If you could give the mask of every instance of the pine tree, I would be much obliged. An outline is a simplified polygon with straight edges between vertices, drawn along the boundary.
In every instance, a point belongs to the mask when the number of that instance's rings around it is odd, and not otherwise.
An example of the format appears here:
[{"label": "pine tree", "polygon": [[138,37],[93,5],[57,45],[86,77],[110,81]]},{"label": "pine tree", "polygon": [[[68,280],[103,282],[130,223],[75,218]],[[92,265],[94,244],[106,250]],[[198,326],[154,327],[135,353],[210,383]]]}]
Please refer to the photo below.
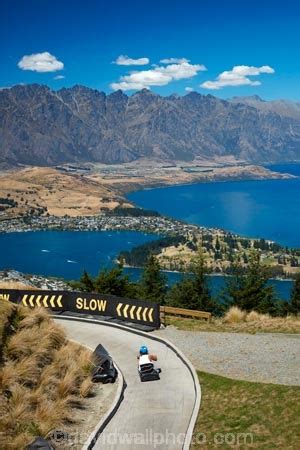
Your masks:
[{"label": "pine tree", "polygon": [[166,303],[171,306],[180,308],[191,309],[197,309],[198,305],[194,303],[195,295],[194,284],[192,278],[189,276],[185,275],[181,280],[173,285],[169,291],[166,298]]},{"label": "pine tree", "polygon": [[213,304],[208,285],[207,277],[206,277],[208,270],[205,260],[202,247],[198,250],[196,258],[192,262],[191,267],[191,271],[194,276],[193,283],[194,281],[194,289],[195,293],[194,297],[196,301],[195,301],[197,308],[194,309],[201,309],[209,312],[213,305]]},{"label": "pine tree", "polygon": [[212,297],[209,290],[208,283],[206,275],[208,271],[202,249],[202,247],[198,252],[196,257],[190,267],[191,275],[187,275],[180,281],[173,286],[170,290],[167,297],[167,303],[175,307],[211,312],[215,314],[219,314],[222,308]]},{"label": "pine tree", "polygon": [[99,272],[99,273],[95,280],[94,285],[96,292],[104,294],[109,294],[124,297],[134,297],[136,294],[136,288],[135,284],[130,282],[128,276],[123,274],[123,267],[120,263],[120,265],[111,269],[105,269]]},{"label": "pine tree", "polygon": [[144,268],[140,284],[140,294],[143,299],[158,303],[163,304],[166,292],[167,278],[164,274],[161,273],[159,264],[156,257],[154,255],[150,255],[146,264]]},{"label": "pine tree", "polygon": [[300,271],[296,276],[296,277],[293,288],[291,294],[291,301],[289,307],[289,312],[292,314],[299,314],[300,310]]},{"label": "pine tree", "polygon": [[237,306],[241,307],[243,302],[244,294],[244,285],[245,283],[243,269],[241,265],[235,257],[232,262],[230,270],[231,274],[227,279],[225,288],[223,293],[223,297],[225,305],[229,308],[231,306]]},{"label": "pine tree", "polygon": [[227,304],[227,306],[237,306],[244,310],[248,311],[255,310],[261,313],[269,313],[276,316],[277,310],[276,303],[274,297],[274,290],[272,286],[268,285],[268,281],[270,276],[269,270],[265,265],[261,263],[259,253],[253,249],[249,256],[249,263],[245,273],[244,272],[243,268],[239,262],[235,262],[232,267],[233,275],[227,282],[224,296]]},{"label": "pine tree", "polygon": [[94,290],[94,284],[92,279],[85,269],[82,275],[79,280],[81,286],[84,291],[91,292]]}]

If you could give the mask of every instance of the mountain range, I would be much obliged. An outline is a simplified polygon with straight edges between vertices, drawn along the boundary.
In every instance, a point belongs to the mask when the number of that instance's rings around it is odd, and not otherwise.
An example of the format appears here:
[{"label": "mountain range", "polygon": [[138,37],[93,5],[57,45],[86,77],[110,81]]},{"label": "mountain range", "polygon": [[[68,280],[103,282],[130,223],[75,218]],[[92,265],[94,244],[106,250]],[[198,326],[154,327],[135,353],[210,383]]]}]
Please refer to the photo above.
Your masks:
[{"label": "mountain range", "polygon": [[76,86],[55,91],[44,85],[33,84],[31,85],[20,85],[0,90],[0,165],[5,166],[14,166],[21,164],[48,166],[73,162],[97,162],[113,164],[133,161],[142,158],[158,159],[164,161],[181,161],[208,160],[226,156],[252,163],[264,163],[300,160],[300,103],[282,100],[272,101],[265,101],[256,96],[248,97],[237,97],[227,100],[192,92],[184,96],[174,95],[163,97],[145,89],[129,96],[120,91],[109,94],[82,86]]}]

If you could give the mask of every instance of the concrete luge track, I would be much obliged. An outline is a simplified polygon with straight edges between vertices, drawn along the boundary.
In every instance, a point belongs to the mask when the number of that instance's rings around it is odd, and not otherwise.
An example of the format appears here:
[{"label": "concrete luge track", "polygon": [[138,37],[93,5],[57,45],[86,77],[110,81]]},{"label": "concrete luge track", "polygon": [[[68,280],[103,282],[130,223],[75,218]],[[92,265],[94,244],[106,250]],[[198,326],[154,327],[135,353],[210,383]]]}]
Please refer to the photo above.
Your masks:
[{"label": "concrete luge track", "polygon": [[[59,318],[59,322],[65,329],[69,337],[85,345],[93,348],[100,343],[106,347],[122,371],[127,385],[124,394],[124,398],[113,418],[107,425],[97,441],[94,448],[108,450],[123,449],[170,449],[175,450],[189,447],[193,425],[200,405],[200,389],[193,370],[189,364],[176,348],[161,339],[145,333],[132,330],[125,327],[113,326],[104,322],[98,322],[68,318]],[[146,344],[152,352],[157,354],[159,359],[158,366],[162,368],[161,380],[152,382],[141,383],[137,371],[137,361],[136,357],[139,348],[142,344]]]}]

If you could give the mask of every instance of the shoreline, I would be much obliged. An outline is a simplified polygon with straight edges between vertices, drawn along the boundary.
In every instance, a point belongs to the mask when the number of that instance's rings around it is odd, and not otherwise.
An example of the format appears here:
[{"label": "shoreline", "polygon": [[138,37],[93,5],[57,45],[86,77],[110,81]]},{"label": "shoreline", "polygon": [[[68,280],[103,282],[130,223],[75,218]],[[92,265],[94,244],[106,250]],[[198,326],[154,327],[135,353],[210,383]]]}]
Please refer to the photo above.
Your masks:
[{"label": "shoreline", "polygon": [[[248,240],[259,240],[263,238],[246,236],[217,227],[208,227],[198,224],[194,224],[170,217],[160,216],[154,219],[154,216],[145,217],[122,216],[102,213],[97,215],[93,214],[88,216],[41,216],[26,216],[24,221],[23,218],[12,218],[0,221],[0,234],[43,231],[43,232],[50,231],[86,232],[93,231],[105,232],[110,231],[130,231],[158,235],[158,238],[163,236],[180,235],[184,236],[188,233],[207,233],[211,234],[218,233]],[[257,173],[263,174],[264,178],[252,176],[250,178],[247,176],[229,176],[222,178],[201,178],[197,177],[188,181],[170,184],[170,180],[160,181],[155,182],[150,176],[149,182],[141,183],[137,181],[136,183],[125,184],[121,182],[118,186],[112,183],[111,187],[114,192],[118,191],[121,195],[138,191],[187,186],[195,184],[226,183],[237,183],[247,181],[263,181],[299,179],[300,177],[295,175],[274,171],[260,167],[262,171]],[[207,276],[218,276],[222,277],[231,276],[223,272],[212,272]],[[278,281],[293,281],[293,278],[284,278],[280,274],[278,277],[270,278]],[[162,272],[178,274],[185,272],[178,270],[162,269]],[[142,266],[136,266],[124,265],[125,268],[142,269]],[[246,166],[247,169],[258,169],[254,166]],[[275,241],[264,238],[267,242],[273,242]],[[153,236],[154,242],[157,236]],[[265,177],[266,173],[271,176]],[[129,201],[126,196],[125,201]]]},{"label": "shoreline", "polygon": [[[53,275],[34,274],[20,271],[15,269],[0,269],[0,286],[6,283],[6,288],[13,289],[26,289],[26,285],[30,289],[34,288],[39,289],[67,291],[74,291],[74,287],[72,287],[72,282],[78,280],[77,278],[66,278]],[[271,284],[276,282],[280,285],[273,285],[275,289],[280,289],[281,283],[285,281],[292,284],[294,280],[288,279],[283,280],[274,278],[268,280]],[[214,283],[213,279],[215,276],[224,278],[224,283],[226,283],[226,279],[230,275],[220,274],[207,274],[206,276]],[[287,293],[286,289],[291,290],[293,285],[284,288],[283,291]],[[283,301],[289,301],[288,295]],[[162,271],[164,272],[175,273],[172,271]],[[16,282],[19,287],[15,288]],[[214,289],[212,283],[211,288]],[[179,280],[174,281],[178,282]]]},{"label": "shoreline", "polygon": [[[119,233],[123,232],[144,233],[142,234],[152,235],[148,243],[161,239],[173,236],[175,237],[176,235],[161,231],[148,230],[128,229],[104,229],[100,230],[88,229],[80,229],[76,230],[72,229],[32,229],[25,230],[0,232],[0,234],[23,233],[31,233],[40,232],[45,233],[49,231],[62,232],[85,232],[83,233],[92,232],[102,232],[106,233],[111,232]],[[213,271],[209,273],[206,276],[223,277],[231,277],[230,273],[226,273],[226,271]],[[270,280],[285,281],[293,281],[293,277],[287,272],[288,275],[284,278],[281,273],[277,278],[276,276],[270,277]],[[160,268],[161,272],[165,273],[176,274],[189,274],[183,270],[173,270],[164,268]],[[195,226],[191,226],[197,231],[200,232],[202,231],[211,233],[214,232],[219,232],[222,230],[208,229]],[[144,266],[138,265],[131,265],[126,263],[122,265],[126,269],[133,269],[142,270]],[[118,257],[123,250],[121,248],[112,260],[116,264],[120,263]],[[238,239],[247,239],[249,238],[244,238],[237,235],[230,235],[235,237]],[[14,268],[9,269],[14,271]]]},{"label": "shoreline", "polygon": [[[188,181],[176,182],[161,181],[153,182],[149,181],[132,183],[124,183],[120,182],[121,188],[119,186],[118,188],[128,201],[127,194],[139,191],[146,190],[160,189],[184,186],[189,186],[195,184],[225,183],[231,182],[234,183],[242,182],[273,181],[295,180],[300,178],[299,176],[288,173],[276,172],[262,166],[256,166],[261,169],[265,169],[266,172],[264,177],[257,176],[257,177],[251,175],[249,176],[230,176],[230,175],[222,177],[217,175],[215,178],[205,177],[192,179]],[[252,166],[243,166],[246,168]]]},{"label": "shoreline", "polygon": [[[289,174],[285,174],[278,172],[278,174],[285,175],[289,175],[289,177],[283,178],[282,177],[276,178],[262,178],[254,179],[256,178],[246,179],[243,178],[239,179],[215,180],[195,180],[190,182],[182,183],[175,183],[171,185],[165,184],[161,186],[152,186],[144,187],[140,186],[139,188],[128,191],[127,194],[142,191],[149,191],[157,189],[165,189],[184,186],[190,186],[196,184],[226,183],[253,182],[262,181],[260,182],[269,181],[281,181],[296,180],[300,179],[300,176]],[[204,225],[200,224],[193,224],[202,228],[213,229],[226,233],[232,234],[234,236],[241,238],[252,240],[257,240],[264,239],[264,240],[277,243],[283,247],[296,250],[300,249],[300,244],[295,247],[281,243],[267,237],[240,234],[240,233],[220,227],[208,227]],[[132,203],[132,200],[126,196],[126,200]],[[183,219],[174,219],[175,220],[180,220],[186,223]],[[294,162],[295,165],[300,165],[300,161],[299,163]],[[170,216],[171,220],[174,218]],[[143,209],[145,208],[139,207]]]},{"label": "shoreline", "polygon": [[170,184],[166,183],[158,182],[157,184],[149,185],[147,183],[144,185],[138,185],[128,189],[128,191],[123,191],[126,195],[133,192],[142,191],[146,191],[155,189],[174,188],[172,187],[188,186],[196,184],[228,183],[251,182],[283,181],[300,179],[300,176],[289,174],[281,174],[282,175],[290,175],[286,177],[277,177],[255,178],[251,178],[243,177],[239,178],[217,179],[204,179],[192,180],[188,182],[182,182]]},{"label": "shoreline", "polygon": [[193,185],[197,184],[220,183],[251,181],[288,180],[300,178],[290,173],[277,172],[265,167],[251,164],[239,164],[217,167],[212,164],[210,172],[186,172],[186,165],[176,165],[172,171],[160,164],[156,165],[151,164],[140,166],[136,164],[128,167],[124,165],[111,168],[109,172],[106,166],[102,167],[93,166],[91,171],[87,176],[76,172],[68,173],[64,168],[42,167],[31,166],[0,171],[0,223],[5,220],[14,220],[29,216],[54,216],[58,218],[67,217],[80,217],[85,216],[96,217],[117,207],[130,207],[134,205],[126,198],[129,194],[142,190],[150,190]]},{"label": "shoreline", "polygon": [[[224,278],[231,277],[234,275],[226,274],[227,273],[211,272],[213,273],[209,273],[205,274],[205,276],[210,277],[217,277]],[[187,272],[175,270],[174,271],[167,269],[160,269],[160,272],[167,273],[176,274],[189,275],[193,274],[191,272]],[[295,281],[291,278],[272,277],[268,279],[271,281],[290,282]],[[126,269],[134,269],[143,270],[143,266],[132,266],[127,264],[123,264],[123,268]],[[116,261],[117,265],[119,263],[117,259]]]}]

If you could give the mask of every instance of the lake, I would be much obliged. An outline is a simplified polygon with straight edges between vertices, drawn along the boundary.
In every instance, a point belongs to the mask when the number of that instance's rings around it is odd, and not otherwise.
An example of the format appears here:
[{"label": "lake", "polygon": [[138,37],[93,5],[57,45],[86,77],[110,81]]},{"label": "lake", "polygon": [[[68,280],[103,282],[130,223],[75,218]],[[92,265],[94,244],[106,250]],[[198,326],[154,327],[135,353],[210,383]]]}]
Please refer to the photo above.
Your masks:
[{"label": "lake", "polygon": [[77,232],[65,231],[36,231],[30,232],[0,234],[0,269],[12,268],[22,272],[48,276],[52,275],[69,279],[76,279],[81,275],[84,269],[93,275],[97,274],[101,268],[112,266],[121,249],[129,250],[151,240],[158,239],[158,235],[126,231]]},{"label": "lake", "polygon": [[[284,245],[300,247],[300,179],[290,180],[246,181],[219,183],[205,183],[147,190],[131,193],[128,198],[144,208],[150,209],[197,224],[227,229],[246,236],[255,236],[273,239]],[[121,250],[129,250],[134,247],[159,237],[153,234],[123,231],[79,232],[39,231],[35,232],[0,234],[0,269],[11,268],[27,273],[62,277],[68,279],[77,279],[84,269],[95,276],[101,268],[110,267],[114,264],[114,260]],[[288,281],[271,280],[279,297],[288,300],[292,283]],[[224,287],[225,278],[221,276],[210,276],[209,282],[214,295]],[[277,165],[269,167],[274,170],[292,173],[300,176],[300,165]],[[133,281],[140,277],[141,270],[133,268],[125,270]],[[180,279],[180,274],[167,272],[168,284],[172,284]]]},{"label": "lake", "polygon": [[[134,192],[128,195],[128,199],[132,201],[141,207],[156,210],[165,215],[184,220],[191,223],[212,227],[222,228],[249,237],[261,237],[273,240],[285,246],[300,247],[300,178],[287,180],[238,181],[232,182],[212,182],[151,189]],[[300,165],[289,164],[289,165],[268,166],[273,170],[292,173],[300,177]]]},{"label": "lake", "polygon": [[[0,234],[0,269],[14,269],[25,273],[61,277],[67,279],[78,279],[82,273],[84,269],[93,275],[97,274],[100,269],[113,266],[115,258],[122,249],[129,250],[133,247],[160,237],[156,235],[136,232],[120,231],[85,232],[51,231],[38,231],[17,233]],[[283,299],[289,299],[292,282],[273,280],[269,282],[274,285],[278,296]],[[225,286],[225,277],[219,276],[209,276],[209,284],[213,294],[217,294]],[[126,268],[125,271],[132,281],[137,281],[140,277],[142,270],[137,268]],[[166,272],[169,286],[178,281],[182,275],[177,273]]]}]

